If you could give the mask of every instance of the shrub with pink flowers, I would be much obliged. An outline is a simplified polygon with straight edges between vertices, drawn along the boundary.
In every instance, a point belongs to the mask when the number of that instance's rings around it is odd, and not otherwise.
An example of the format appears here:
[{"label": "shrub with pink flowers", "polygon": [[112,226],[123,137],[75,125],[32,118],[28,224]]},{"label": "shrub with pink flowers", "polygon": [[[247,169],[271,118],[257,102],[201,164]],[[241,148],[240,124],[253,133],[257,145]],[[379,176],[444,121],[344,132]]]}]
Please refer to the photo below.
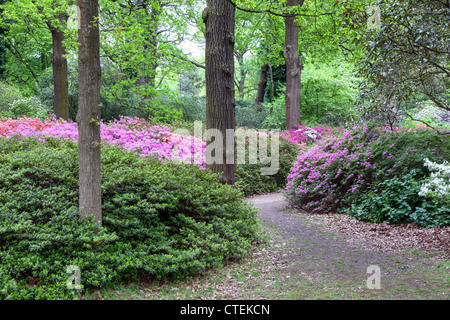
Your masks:
[{"label": "shrub with pink flowers", "polygon": [[[131,151],[142,157],[146,156],[154,158],[160,161],[176,161],[196,165],[203,169],[206,165],[204,154],[206,142],[193,136],[187,137],[176,134],[174,130],[166,126],[152,124],[140,118],[123,117],[118,120],[107,123],[100,122],[101,138],[104,144],[120,147],[122,149]],[[283,189],[286,184],[286,178],[298,153],[297,141],[280,136],[280,170],[273,176],[261,176],[260,169],[265,166],[261,164],[238,164],[236,172],[236,185],[246,195],[271,192]],[[13,136],[32,137],[44,142],[47,137],[68,139],[75,142],[79,141],[77,123],[60,120],[50,119],[43,121],[38,118],[31,118],[24,117],[16,119],[3,118],[0,122],[0,136],[9,137]]]},{"label": "shrub with pink flowers", "polygon": [[305,152],[300,154],[287,179],[287,186],[285,191],[292,204],[316,212],[328,212],[349,207],[354,199],[358,198],[368,190],[382,181],[404,176],[414,169],[422,169],[422,175],[430,175],[423,166],[423,159],[428,158],[440,163],[450,159],[450,140],[448,136],[431,130],[419,129],[412,131],[404,131],[394,132],[381,128],[358,127],[351,130],[347,130],[337,137],[331,136],[325,140],[320,141]]},{"label": "shrub with pink flowers", "polygon": [[[204,166],[203,153],[205,147],[205,143],[198,139],[192,138],[194,142],[174,133],[167,126],[157,125],[152,125],[144,120],[138,118],[122,117],[121,119],[113,121],[107,124],[100,123],[101,138],[104,144],[117,146],[125,150],[130,150],[135,151],[141,156],[149,156],[154,157],[162,161],[174,160],[175,159],[182,161]],[[77,124],[73,122],[67,122],[62,120],[48,119],[43,121],[38,118],[30,118],[24,117],[16,119],[4,118],[0,122],[0,135],[7,137],[18,135],[25,137],[33,137],[44,141],[46,137],[56,137],[68,139],[78,142],[78,131]]]},{"label": "shrub with pink flowers", "polygon": [[338,128],[336,129],[331,128],[321,125],[317,125],[313,127],[309,127],[305,125],[298,125],[296,130],[288,130],[283,132],[282,135],[287,139],[297,144],[302,145],[310,145],[316,141],[324,139],[330,136],[334,135],[339,132],[342,132],[343,129]]}]

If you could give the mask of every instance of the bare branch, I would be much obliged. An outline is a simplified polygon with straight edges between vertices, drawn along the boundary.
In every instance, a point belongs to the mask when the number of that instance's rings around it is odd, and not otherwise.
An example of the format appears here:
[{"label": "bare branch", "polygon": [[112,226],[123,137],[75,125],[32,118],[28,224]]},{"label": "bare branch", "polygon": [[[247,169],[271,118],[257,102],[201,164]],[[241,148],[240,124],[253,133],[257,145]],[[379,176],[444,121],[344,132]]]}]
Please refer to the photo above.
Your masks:
[{"label": "bare branch", "polygon": [[176,58],[180,59],[186,62],[190,63],[199,68],[205,69],[205,66],[194,61],[188,59],[182,56],[174,54],[175,53],[171,53],[171,57],[172,56]]}]

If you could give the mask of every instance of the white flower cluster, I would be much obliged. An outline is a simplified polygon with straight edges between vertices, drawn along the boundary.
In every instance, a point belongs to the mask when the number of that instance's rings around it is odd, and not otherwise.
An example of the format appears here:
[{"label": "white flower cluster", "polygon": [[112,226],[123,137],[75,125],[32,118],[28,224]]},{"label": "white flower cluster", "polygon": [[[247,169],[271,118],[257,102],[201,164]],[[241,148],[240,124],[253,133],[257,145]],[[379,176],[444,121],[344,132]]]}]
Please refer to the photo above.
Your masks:
[{"label": "white flower cluster", "polygon": [[428,167],[431,172],[432,172],[427,182],[422,185],[419,194],[421,196],[430,196],[443,201],[450,203],[450,164],[446,161],[442,164],[440,164],[433,162],[428,159],[424,159],[424,166]]},{"label": "white flower cluster", "polygon": [[315,140],[317,139],[317,131],[312,129],[310,129],[304,132],[304,134],[308,136],[310,139]]}]

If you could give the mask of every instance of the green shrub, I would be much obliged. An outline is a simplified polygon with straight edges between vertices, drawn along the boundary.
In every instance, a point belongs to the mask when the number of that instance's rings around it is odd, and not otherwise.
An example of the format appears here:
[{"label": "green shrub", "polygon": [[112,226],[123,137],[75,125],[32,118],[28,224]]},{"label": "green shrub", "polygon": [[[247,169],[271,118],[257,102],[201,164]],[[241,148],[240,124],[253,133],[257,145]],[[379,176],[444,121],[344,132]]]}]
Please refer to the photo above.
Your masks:
[{"label": "green shrub", "polygon": [[254,101],[244,100],[236,100],[236,127],[245,127],[255,129],[259,129],[263,128],[263,124],[265,120],[269,113],[268,109],[262,106],[257,106]]},{"label": "green shrub", "polygon": [[421,185],[425,180],[420,171],[412,170],[410,173],[402,177],[397,177],[375,184],[370,191],[354,201],[351,208],[350,214],[360,220],[368,221],[377,223],[386,222],[395,224],[416,223],[421,227],[441,227],[446,225],[450,225],[450,208],[444,203],[436,201],[428,197],[418,196]]},{"label": "green shrub", "polygon": [[225,260],[241,258],[247,254],[253,242],[259,240],[259,226],[254,209],[244,201],[242,193],[229,186],[221,185],[218,175],[206,170],[200,170],[193,166],[159,162],[146,158],[137,158],[135,154],[115,147],[102,147],[102,163],[103,223],[100,227],[91,218],[81,221],[78,217],[78,154],[77,145],[71,141],[47,138],[46,142],[40,142],[34,139],[14,137],[0,140],[0,262],[0,299],[71,299],[79,297],[78,291],[67,289],[66,283],[69,276],[66,272],[67,266],[74,265],[80,267],[83,290],[92,290],[125,280],[132,280],[142,275],[157,277],[183,277],[220,264]]},{"label": "green shrub", "polygon": [[310,210],[318,212],[326,212],[349,208],[353,201],[379,183],[397,177],[402,177],[414,169],[423,168],[425,175],[429,176],[430,172],[422,165],[425,158],[440,163],[450,159],[450,139],[444,135],[428,130],[407,131],[393,132],[377,128],[364,127],[351,130],[336,138],[332,137],[310,148],[307,152],[300,154],[288,177],[287,194],[292,204]]},{"label": "green shrub", "polygon": [[[245,195],[250,195],[274,192],[285,188],[287,177],[291,170],[293,164],[298,156],[299,150],[295,144],[284,137],[280,135],[279,144],[279,169],[275,175],[261,175],[261,168],[268,167],[259,162],[255,165],[249,163],[248,159],[249,149],[247,144],[246,149],[246,153],[247,159],[245,164],[236,164],[236,183]],[[259,146],[258,148],[258,155],[259,153]]]},{"label": "green shrub", "polygon": [[263,123],[263,127],[271,129],[285,130],[286,126],[286,108],[285,97],[282,95],[278,96],[273,102],[267,102],[263,104],[266,113],[268,113],[267,117],[265,118]]},{"label": "green shrub", "polygon": [[4,116],[13,118],[24,117],[35,118],[39,118],[44,119],[49,117],[52,111],[50,107],[43,105],[40,100],[36,97],[25,98],[16,100],[12,103],[7,111],[3,113]]},{"label": "green shrub", "polygon": [[13,86],[6,83],[0,81],[0,114],[3,114],[3,112],[7,111],[13,102],[15,101],[23,98],[23,95],[21,91],[17,88]]}]

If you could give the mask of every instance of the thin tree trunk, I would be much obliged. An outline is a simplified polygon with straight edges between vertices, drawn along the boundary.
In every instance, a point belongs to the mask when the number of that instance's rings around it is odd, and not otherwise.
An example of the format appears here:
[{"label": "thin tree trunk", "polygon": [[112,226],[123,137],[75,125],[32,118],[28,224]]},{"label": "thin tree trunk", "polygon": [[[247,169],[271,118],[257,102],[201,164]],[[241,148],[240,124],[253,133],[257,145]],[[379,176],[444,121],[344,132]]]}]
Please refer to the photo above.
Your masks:
[{"label": "thin tree trunk", "polygon": [[[53,28],[49,22],[49,27],[52,35],[53,49],[52,62],[54,90],[54,110],[57,118],[61,118],[65,120],[69,120],[69,109],[68,86],[68,69],[66,56],[66,50],[63,44],[65,37],[64,31],[54,27]],[[59,17],[60,22],[65,24],[68,18],[65,14]]]},{"label": "thin tree trunk", "polygon": [[[150,34],[151,34],[149,38],[147,38],[149,44],[145,44],[143,48],[144,54],[149,50],[151,50],[151,59],[148,61],[144,61],[140,67],[140,71],[142,75],[138,79],[137,84],[146,88],[146,98],[151,98],[153,93],[153,89],[156,88],[156,76],[158,65],[157,58],[157,54],[158,38],[157,40],[158,28],[159,16],[161,13],[161,8],[159,7],[161,4],[160,2],[158,6],[152,6],[149,0],[145,0],[136,8],[141,8],[145,10],[146,14],[150,15],[151,21],[147,26]],[[151,6],[150,13],[147,13],[149,9],[149,6]]]},{"label": "thin tree trunk", "polygon": [[239,99],[244,99],[244,95],[245,83],[247,73],[244,66],[244,54],[239,52],[235,52],[237,63],[238,61],[240,73],[239,71],[240,76],[238,82],[238,93]]},{"label": "thin tree trunk", "polygon": [[268,64],[264,64],[261,68],[261,72],[260,81],[258,85],[258,87],[257,94],[255,102],[257,106],[259,106],[264,102],[265,90],[267,85],[268,77],[269,66]]},{"label": "thin tree trunk", "polygon": [[[295,21],[295,17],[286,17],[285,20],[286,31],[285,36],[285,43],[284,54],[286,66],[286,126],[287,130],[296,129],[296,126],[300,124],[300,100],[301,78],[302,62],[299,53],[299,29]],[[295,6],[303,4],[304,0],[287,0],[287,6]]]},{"label": "thin tree trunk", "polygon": [[270,101],[271,103],[274,102],[275,97],[274,96],[274,84],[273,71],[273,67],[271,64],[269,68],[270,74]]},{"label": "thin tree trunk", "polygon": [[102,218],[101,193],[101,160],[100,127],[101,116],[100,107],[100,86],[101,74],[99,42],[99,30],[97,21],[98,17],[98,0],[77,0],[80,12],[80,27],[78,39],[79,45],[79,105],[77,117],[79,137],[79,212],[82,219],[90,215],[94,216],[95,220],[101,224]]},{"label": "thin tree trunk", "polygon": [[[206,38],[205,65],[206,95],[206,130],[217,129],[222,135],[222,141],[215,141],[223,146],[222,155],[217,155],[220,159],[222,163],[206,164],[213,172],[222,173],[222,182],[227,184],[234,185],[235,181],[234,138],[234,131],[236,127],[235,116],[235,94],[234,75],[235,71],[234,58],[235,7],[227,1],[223,0],[207,0],[207,7],[203,13],[203,20],[206,26],[205,40]],[[232,147],[227,142],[227,130],[232,129],[228,133],[228,142],[232,141]],[[207,148],[212,142],[214,141],[207,141]],[[232,131],[232,138],[230,135]]]}]

